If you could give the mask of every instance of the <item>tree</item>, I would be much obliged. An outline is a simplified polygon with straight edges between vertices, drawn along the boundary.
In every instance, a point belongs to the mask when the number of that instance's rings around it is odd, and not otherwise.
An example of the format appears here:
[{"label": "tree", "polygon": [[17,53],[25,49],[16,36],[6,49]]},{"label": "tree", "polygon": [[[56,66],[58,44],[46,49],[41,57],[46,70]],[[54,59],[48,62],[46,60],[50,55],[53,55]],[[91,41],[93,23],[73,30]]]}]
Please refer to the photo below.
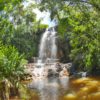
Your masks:
[{"label": "tree", "polygon": [[15,8],[11,7],[14,9],[7,9],[7,7],[2,11],[7,13],[1,13],[1,18],[0,22],[1,20],[0,28],[1,30],[0,35],[1,35],[0,37],[4,45],[6,44],[11,45],[16,47],[20,53],[21,54],[25,53],[25,58],[29,60],[32,56],[37,56],[38,54],[37,50],[38,48],[39,43],[38,39],[39,40],[42,33],[45,29],[47,26],[48,25],[44,25],[40,24],[41,21],[39,20],[38,22],[36,19],[36,15],[33,11],[36,7],[36,5],[34,4],[29,5],[26,7],[21,3],[19,3],[19,4],[14,7]]},{"label": "tree", "polygon": [[[92,71],[94,68],[97,69],[100,67],[99,62],[100,64],[100,45],[99,47],[100,40],[99,42],[100,34],[100,15],[99,11],[100,7],[99,5],[100,1],[98,0],[97,1],[91,0],[58,0],[58,3],[56,0],[50,1],[45,0],[41,0],[40,4],[40,8],[41,10],[45,10],[50,11],[51,15],[51,19],[56,18],[58,21],[58,32],[63,42],[63,40],[69,39],[71,48],[70,54],[68,54],[72,60],[72,62],[76,63],[78,67],[79,65],[81,68],[87,70]],[[86,67],[84,68],[81,67]]]}]

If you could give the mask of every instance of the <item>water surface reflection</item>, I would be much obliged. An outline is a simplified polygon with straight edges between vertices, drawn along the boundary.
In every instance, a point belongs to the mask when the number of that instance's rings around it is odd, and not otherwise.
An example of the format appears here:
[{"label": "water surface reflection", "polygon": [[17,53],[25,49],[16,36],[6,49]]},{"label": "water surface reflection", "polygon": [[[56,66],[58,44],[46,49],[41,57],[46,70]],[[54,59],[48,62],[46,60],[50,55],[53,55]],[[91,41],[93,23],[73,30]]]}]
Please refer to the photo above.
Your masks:
[{"label": "water surface reflection", "polygon": [[33,89],[33,90],[38,92],[39,94],[39,100],[58,100],[59,96],[64,94],[64,92],[68,89],[69,85],[68,82],[69,84],[69,77],[63,77],[59,78],[55,78],[43,79],[39,79],[33,80],[29,85],[28,84],[29,88]]},{"label": "water surface reflection", "polygon": [[36,79],[34,80],[28,85],[31,90],[37,94],[38,94],[38,99],[36,99],[33,97],[30,99],[28,100],[100,100],[100,77],[90,77],[76,78],[72,78],[74,79],[67,77],[60,77],[62,78],[57,78],[41,79]]}]

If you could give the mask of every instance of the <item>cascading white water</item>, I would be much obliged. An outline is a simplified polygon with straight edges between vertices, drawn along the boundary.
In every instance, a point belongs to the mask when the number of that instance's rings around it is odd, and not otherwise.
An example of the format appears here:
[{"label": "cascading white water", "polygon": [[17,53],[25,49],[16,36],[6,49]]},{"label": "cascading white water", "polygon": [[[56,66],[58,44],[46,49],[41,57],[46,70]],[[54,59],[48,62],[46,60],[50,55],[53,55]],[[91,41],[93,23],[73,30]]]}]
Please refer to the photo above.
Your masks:
[{"label": "cascading white water", "polygon": [[50,30],[47,29],[43,34],[40,42],[39,49],[39,59],[37,60],[36,67],[34,69],[33,74],[37,77],[47,76],[47,71],[45,70],[48,70],[44,67],[46,63],[50,63],[48,64],[53,63],[54,63],[57,58],[57,53],[56,38],[56,33],[54,29]]},{"label": "cascading white water", "polygon": [[53,61],[53,60],[57,58],[57,52],[56,39],[56,33],[54,29],[54,27],[52,30],[48,30],[48,29],[45,31],[41,39],[39,49],[39,58],[43,61],[41,62],[45,62],[48,58]]}]

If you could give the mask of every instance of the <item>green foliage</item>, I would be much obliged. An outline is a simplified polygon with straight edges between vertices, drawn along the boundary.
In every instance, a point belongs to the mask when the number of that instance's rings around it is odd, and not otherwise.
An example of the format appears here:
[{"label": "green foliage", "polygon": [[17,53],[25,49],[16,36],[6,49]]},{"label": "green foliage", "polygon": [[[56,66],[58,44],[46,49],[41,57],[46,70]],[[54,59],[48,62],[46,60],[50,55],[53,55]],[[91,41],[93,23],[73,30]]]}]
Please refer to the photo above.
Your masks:
[{"label": "green foliage", "polygon": [[[42,0],[41,4],[40,2],[41,8],[45,10],[45,9],[50,11],[51,12],[51,16],[58,19],[58,31],[60,38],[61,36],[62,41],[65,41],[66,39],[66,38],[70,41],[71,51],[68,55],[72,60],[74,63],[78,63],[78,66],[84,67],[85,65],[85,69],[91,71],[95,66],[95,69],[98,68],[96,69],[100,68],[100,44],[100,7],[100,0],[90,0],[86,1],[80,0],[63,0],[65,1],[60,0],[57,2],[54,0],[53,2],[45,0]],[[53,13],[53,16],[52,13],[53,12],[55,12],[57,13]],[[67,54],[67,51],[66,52]]]},{"label": "green foliage", "polygon": [[22,31],[26,29],[24,29],[25,27],[25,25],[23,26],[18,27],[13,35],[13,37],[11,39],[11,43],[10,44],[14,45],[16,48],[17,46],[17,48],[21,55],[23,52],[25,54],[25,58],[29,60],[30,58],[34,56],[39,56],[37,55],[38,53],[38,47],[40,40],[39,42],[41,34],[45,28],[47,26],[41,25],[37,26],[38,28],[38,32],[37,29],[35,33],[33,28],[30,28],[29,32],[28,30],[24,31]]},{"label": "green foliage", "polygon": [[[66,34],[68,34],[70,39],[70,44],[72,48],[70,56],[74,62],[80,61],[81,66],[85,66],[87,70],[92,70],[92,67],[95,66],[95,67],[99,66],[100,61],[99,63],[98,58],[99,60],[98,56],[99,54],[98,50],[99,46],[98,47],[99,40],[97,34],[99,33],[93,33],[95,32],[94,25],[96,28],[96,21],[97,20],[93,21],[92,15],[93,17],[96,16],[91,14],[94,12],[89,12],[89,13],[91,16],[90,18],[87,17],[86,19],[85,17],[80,11],[79,13],[75,11],[76,12],[72,14],[74,15],[69,15],[71,16],[67,18],[68,22],[67,26],[66,27]],[[71,27],[71,30],[69,30],[69,27]],[[98,55],[97,53],[98,51]]]},{"label": "green foliage", "polygon": [[9,20],[2,17],[0,17],[0,40],[2,40],[3,44],[9,44],[10,42],[11,37],[13,36],[14,28],[14,27],[12,23],[8,21]]},{"label": "green foliage", "polygon": [[[0,0],[0,81],[1,83],[5,83],[4,79],[5,80],[8,79],[8,83],[6,83],[11,85],[10,86],[10,88],[16,92],[18,91],[18,86],[20,82],[24,75],[24,65],[28,62],[23,58],[29,59],[32,57],[37,55],[38,51],[38,46],[41,34],[45,29],[48,26],[46,25],[42,25],[40,19],[38,22],[36,19],[36,15],[33,11],[33,8],[34,10],[36,6],[35,4],[31,4],[26,7],[23,5],[25,1],[21,0]],[[5,84],[0,87],[0,95],[4,94],[3,97],[6,96],[6,92],[8,92],[8,91],[4,91],[2,94],[3,88],[4,87],[5,89],[6,85],[6,84]],[[9,86],[7,86],[7,90],[8,90]]]},{"label": "green foliage", "polygon": [[23,75],[24,73],[24,66],[26,63],[27,62],[23,59],[23,55],[20,55],[15,47],[9,46],[0,46],[0,79],[7,79],[13,84],[15,84],[15,82],[18,82]]},{"label": "green foliage", "polygon": [[11,10],[5,8],[3,11],[7,12],[5,13],[1,13],[0,22],[0,41],[1,39],[3,44],[15,46],[18,50],[20,54],[25,54],[25,58],[28,59],[29,59],[34,56],[37,56],[38,46],[41,34],[43,31],[47,26],[45,25],[40,24],[40,23],[41,22],[36,20],[36,15],[33,11],[34,7],[35,9],[35,4],[29,5],[25,8],[22,3],[19,4],[14,7],[13,7],[12,3],[11,5],[13,8],[14,9],[9,9]]},{"label": "green foliage", "polygon": [[4,10],[5,8],[9,8],[7,9],[11,8],[12,5],[15,6],[23,1],[24,0],[9,0],[11,1],[7,0],[0,0],[0,11]]}]

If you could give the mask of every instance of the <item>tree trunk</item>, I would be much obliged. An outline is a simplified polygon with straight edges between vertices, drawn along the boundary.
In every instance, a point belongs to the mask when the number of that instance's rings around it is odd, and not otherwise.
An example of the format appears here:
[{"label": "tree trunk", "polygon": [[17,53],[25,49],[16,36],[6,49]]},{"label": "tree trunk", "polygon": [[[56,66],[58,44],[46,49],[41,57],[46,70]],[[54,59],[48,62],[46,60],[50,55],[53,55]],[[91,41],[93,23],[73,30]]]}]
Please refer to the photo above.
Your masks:
[{"label": "tree trunk", "polygon": [[0,100],[9,100],[9,92],[8,81],[4,80],[5,81],[0,82]]}]

